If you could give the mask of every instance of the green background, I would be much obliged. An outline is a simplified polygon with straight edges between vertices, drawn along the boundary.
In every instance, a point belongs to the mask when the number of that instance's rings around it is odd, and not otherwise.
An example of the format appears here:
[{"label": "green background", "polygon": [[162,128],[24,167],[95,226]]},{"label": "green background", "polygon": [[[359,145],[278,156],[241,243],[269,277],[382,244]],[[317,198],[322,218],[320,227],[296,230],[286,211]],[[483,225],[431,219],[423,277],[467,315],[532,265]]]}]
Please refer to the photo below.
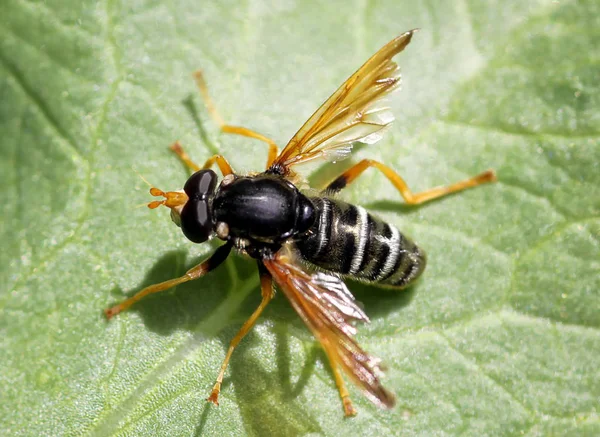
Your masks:
[{"label": "green background", "polygon": [[[3,435],[529,435],[599,435],[600,359],[600,2],[586,1],[438,1],[273,2],[128,1],[42,1],[4,0],[0,4],[0,203],[2,208],[0,266],[0,428]],[[240,173],[263,168],[267,148],[251,140],[221,135],[208,119],[190,74],[202,67],[221,113],[230,122],[256,129],[283,145],[325,98],[382,44],[414,26],[423,29],[397,60],[404,71],[404,89],[391,100],[397,120],[387,137],[375,146],[361,148],[350,161],[318,169],[309,180],[318,184],[364,156],[381,160],[399,171],[415,191],[459,180],[489,168],[497,169],[499,182],[416,208],[407,208],[383,176],[371,169],[341,196],[363,205],[399,227],[429,253],[429,265],[420,284],[401,293],[350,283],[373,323],[360,327],[359,342],[388,365],[385,385],[399,397],[393,411],[380,411],[353,388],[358,417],[345,420],[323,352],[280,294],[233,356],[218,409],[205,402],[230,339],[260,300],[254,264],[235,256],[211,276],[154,297],[107,323],[100,310],[146,285],[179,275],[212,250],[215,245],[192,245],[169,220],[167,211],[136,207],[151,198],[134,169],[162,189],[180,189],[187,172],[166,147],[178,138],[198,162],[220,150]]]}]

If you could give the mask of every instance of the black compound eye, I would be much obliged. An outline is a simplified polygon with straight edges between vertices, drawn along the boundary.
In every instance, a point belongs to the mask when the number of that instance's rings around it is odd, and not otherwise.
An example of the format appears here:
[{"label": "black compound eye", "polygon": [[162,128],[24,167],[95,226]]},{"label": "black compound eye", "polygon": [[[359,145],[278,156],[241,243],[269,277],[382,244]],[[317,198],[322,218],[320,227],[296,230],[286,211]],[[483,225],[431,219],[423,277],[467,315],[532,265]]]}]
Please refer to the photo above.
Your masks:
[{"label": "black compound eye", "polygon": [[213,193],[217,182],[217,176],[215,172],[211,170],[199,170],[188,179],[184,186],[184,191],[190,199],[201,200],[205,199],[209,195]]},{"label": "black compound eye", "polygon": [[187,181],[184,186],[184,191],[189,197],[180,214],[181,228],[185,236],[191,241],[195,243],[201,243],[207,240],[211,234],[212,230],[212,221],[210,209],[209,198],[213,195],[217,181],[217,175],[211,170],[200,170],[193,174]]},{"label": "black compound eye", "polygon": [[181,222],[181,229],[185,236],[191,241],[195,243],[202,243],[208,239],[212,230],[212,221],[210,215],[208,202],[204,200],[196,201],[189,200],[183,208],[180,216]]}]

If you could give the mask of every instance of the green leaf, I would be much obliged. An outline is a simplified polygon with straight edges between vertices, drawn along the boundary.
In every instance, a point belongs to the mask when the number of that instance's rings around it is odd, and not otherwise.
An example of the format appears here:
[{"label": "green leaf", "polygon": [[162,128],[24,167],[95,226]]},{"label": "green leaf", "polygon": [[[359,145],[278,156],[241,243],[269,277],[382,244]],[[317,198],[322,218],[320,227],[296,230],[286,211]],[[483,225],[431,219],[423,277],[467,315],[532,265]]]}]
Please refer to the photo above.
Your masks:
[{"label": "green leaf", "polygon": [[[600,324],[600,5],[597,1],[411,2],[261,2],[133,1],[3,1],[0,5],[0,182],[1,202],[0,301],[0,427],[6,435],[494,435],[598,435]],[[366,206],[401,229],[427,251],[430,262],[422,280],[409,290],[397,292],[349,283],[373,322],[360,327],[359,342],[387,364],[386,386],[399,397],[393,411],[381,411],[351,387],[359,416],[344,420],[334,381],[323,353],[280,293],[233,355],[218,408],[205,402],[231,338],[261,299],[254,263],[234,256],[210,276],[147,299],[108,323],[101,310],[149,284],[180,275],[216,246],[192,245],[170,221],[167,212],[136,207],[151,198],[135,170],[161,189],[181,189],[188,173],[166,147],[178,138],[199,163],[218,151],[240,172],[261,170],[266,159],[266,147],[252,140],[220,134],[207,115],[190,75],[201,67],[223,118],[273,137],[281,146],[333,90],[382,44],[414,26],[423,28],[397,59],[404,71],[404,89],[391,100],[397,120],[388,136],[376,146],[359,148],[353,160],[371,156],[397,169],[415,192],[495,168],[500,181],[416,208],[407,208],[385,178],[372,169],[343,193],[343,198]],[[349,166],[349,161],[321,168],[310,180],[319,182]]]}]

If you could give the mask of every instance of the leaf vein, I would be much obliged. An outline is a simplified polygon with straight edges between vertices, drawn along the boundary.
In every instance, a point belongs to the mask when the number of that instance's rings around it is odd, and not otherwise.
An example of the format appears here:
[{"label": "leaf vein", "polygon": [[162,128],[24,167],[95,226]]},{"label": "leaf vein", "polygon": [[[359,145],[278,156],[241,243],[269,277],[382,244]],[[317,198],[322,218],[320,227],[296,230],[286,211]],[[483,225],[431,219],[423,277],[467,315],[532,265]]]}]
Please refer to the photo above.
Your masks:
[{"label": "leaf vein", "polygon": [[47,105],[44,101],[23,78],[21,73],[17,67],[7,59],[0,50],[0,60],[15,82],[19,87],[27,98],[31,101],[40,112],[49,125],[68,148],[75,155],[84,163],[89,171],[89,164],[88,160],[77,148],[74,141],[67,132],[60,124]]},{"label": "leaf vein", "polygon": [[457,354],[468,364],[474,368],[479,373],[484,376],[504,393],[505,393],[532,418],[535,416],[532,411],[527,408],[521,400],[517,398],[517,396],[505,387],[494,377],[484,370],[474,357],[469,356],[465,353],[456,348],[449,338],[442,332],[436,333],[443,339],[444,339],[448,347]]},{"label": "leaf vein", "polygon": [[560,139],[596,139],[600,138],[600,132],[586,133],[563,133],[543,131],[541,132],[536,132],[524,130],[521,130],[504,125],[493,126],[481,123],[465,122],[457,119],[445,118],[438,121],[450,126],[465,127],[499,134],[522,137],[533,137],[541,139],[548,137]]},{"label": "leaf vein", "polygon": [[560,207],[550,200],[550,198],[537,193],[524,186],[520,184],[513,183],[504,178],[497,182],[509,188],[512,188],[518,190],[529,196],[536,198],[538,202],[545,203],[550,207],[560,216],[562,220],[568,220],[574,218],[567,210]]}]

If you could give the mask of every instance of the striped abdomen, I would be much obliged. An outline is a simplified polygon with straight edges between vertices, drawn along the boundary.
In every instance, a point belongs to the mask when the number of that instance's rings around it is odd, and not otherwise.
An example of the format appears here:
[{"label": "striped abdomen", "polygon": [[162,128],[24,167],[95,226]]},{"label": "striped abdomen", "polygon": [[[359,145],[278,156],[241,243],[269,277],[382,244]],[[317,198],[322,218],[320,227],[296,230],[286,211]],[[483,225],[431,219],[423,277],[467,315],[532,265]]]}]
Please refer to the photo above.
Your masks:
[{"label": "striped abdomen", "polygon": [[296,242],[296,246],[305,260],[321,268],[364,281],[375,282],[385,286],[402,287],[414,281],[422,272],[426,264],[425,253],[411,241],[405,237],[393,226],[371,215],[363,208],[335,199],[320,197],[311,198],[317,212],[317,218],[308,237]]}]

